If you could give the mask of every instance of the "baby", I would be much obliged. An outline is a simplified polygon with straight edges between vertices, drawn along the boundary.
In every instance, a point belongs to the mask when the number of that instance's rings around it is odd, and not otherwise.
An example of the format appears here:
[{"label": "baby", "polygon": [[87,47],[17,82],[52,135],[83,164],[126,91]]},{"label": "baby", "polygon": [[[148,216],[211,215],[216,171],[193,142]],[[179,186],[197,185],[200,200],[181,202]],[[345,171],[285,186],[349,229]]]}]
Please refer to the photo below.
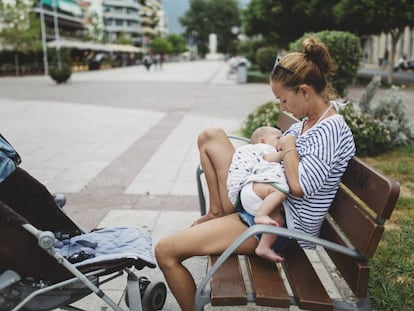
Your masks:
[{"label": "baby", "polygon": [[[280,164],[282,152],[278,150],[279,144],[283,134],[278,129],[268,126],[257,128],[253,133],[249,144],[237,148],[233,156],[228,175],[227,184],[229,197],[234,207],[236,207],[240,201],[244,210],[254,217],[254,223],[259,224],[265,224],[279,226],[283,226],[285,221],[282,215],[281,205],[287,194],[289,189],[282,165]],[[278,255],[272,250],[272,246],[276,240],[276,236],[269,234],[263,234],[255,251],[258,255],[274,262],[279,262],[284,259]]]}]

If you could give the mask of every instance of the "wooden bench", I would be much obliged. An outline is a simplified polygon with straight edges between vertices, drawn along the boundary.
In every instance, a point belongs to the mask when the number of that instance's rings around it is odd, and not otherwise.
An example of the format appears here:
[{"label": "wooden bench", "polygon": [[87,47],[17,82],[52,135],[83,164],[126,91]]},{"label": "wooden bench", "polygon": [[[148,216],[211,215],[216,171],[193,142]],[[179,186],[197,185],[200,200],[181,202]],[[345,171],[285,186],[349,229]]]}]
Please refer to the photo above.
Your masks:
[{"label": "wooden bench", "polygon": [[[232,306],[253,303],[259,306],[265,306],[287,308],[291,305],[297,305],[300,309],[313,310],[372,310],[368,292],[368,285],[370,269],[369,260],[374,255],[384,230],[384,223],[390,217],[399,196],[399,184],[370,167],[355,156],[351,160],[343,177],[341,185],[333,202],[322,228],[320,238],[310,237],[295,231],[273,226],[256,225],[249,228],[221,255],[211,255],[209,269],[205,277],[198,285],[195,300],[195,311],[203,310],[205,305],[209,303],[213,306]],[[274,264],[254,255],[243,256],[234,254],[234,250],[244,241],[257,233],[268,233],[291,237],[294,241],[284,255],[285,259],[282,264]],[[200,210],[203,215],[206,211],[206,200],[202,177],[202,170],[200,166],[197,170],[197,183],[200,201]],[[280,129],[285,130],[297,120],[282,111],[277,122]],[[314,242],[317,246],[316,250],[306,251],[300,248],[296,240],[304,240]],[[210,290],[206,288],[210,281]],[[336,289],[340,292],[333,295]]]}]

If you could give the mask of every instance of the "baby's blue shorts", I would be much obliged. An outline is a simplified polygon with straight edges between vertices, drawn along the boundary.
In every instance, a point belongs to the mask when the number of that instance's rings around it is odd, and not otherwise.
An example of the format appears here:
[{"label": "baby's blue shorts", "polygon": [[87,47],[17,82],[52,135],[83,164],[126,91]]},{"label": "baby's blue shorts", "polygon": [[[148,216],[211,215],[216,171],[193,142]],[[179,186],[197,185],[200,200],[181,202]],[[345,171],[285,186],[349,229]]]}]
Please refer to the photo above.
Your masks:
[{"label": "baby's blue shorts", "polygon": [[[242,222],[248,226],[249,227],[255,224],[254,220],[254,216],[245,211],[240,202],[236,207],[235,211],[239,216]],[[288,237],[278,236],[275,243],[273,244],[272,248],[275,252],[280,254],[281,253],[286,250],[289,244],[290,240]],[[261,236],[261,234],[257,234],[255,239],[259,240]],[[285,219],[283,227],[287,229],[286,221]],[[282,215],[284,216],[283,212]]]}]

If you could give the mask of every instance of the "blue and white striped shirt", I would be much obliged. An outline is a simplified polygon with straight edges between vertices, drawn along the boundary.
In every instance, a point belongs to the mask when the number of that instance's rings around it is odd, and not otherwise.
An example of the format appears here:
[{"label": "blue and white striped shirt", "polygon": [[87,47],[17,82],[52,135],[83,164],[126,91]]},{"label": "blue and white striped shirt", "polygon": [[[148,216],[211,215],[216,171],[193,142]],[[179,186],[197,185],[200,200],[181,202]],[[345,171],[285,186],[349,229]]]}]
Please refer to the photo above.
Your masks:
[{"label": "blue and white striped shirt", "polygon": [[[304,196],[302,197],[296,197],[290,194],[283,203],[288,228],[292,229],[315,236],[319,236],[320,231],[323,221],[334,198],[349,161],[355,155],[355,146],[351,130],[350,129],[341,115],[337,114],[323,120],[301,135],[304,121],[293,124],[283,135],[292,135],[296,137],[296,147],[300,161],[299,166],[299,175],[300,183]],[[304,248],[314,248],[313,244],[301,241],[298,242]]]}]

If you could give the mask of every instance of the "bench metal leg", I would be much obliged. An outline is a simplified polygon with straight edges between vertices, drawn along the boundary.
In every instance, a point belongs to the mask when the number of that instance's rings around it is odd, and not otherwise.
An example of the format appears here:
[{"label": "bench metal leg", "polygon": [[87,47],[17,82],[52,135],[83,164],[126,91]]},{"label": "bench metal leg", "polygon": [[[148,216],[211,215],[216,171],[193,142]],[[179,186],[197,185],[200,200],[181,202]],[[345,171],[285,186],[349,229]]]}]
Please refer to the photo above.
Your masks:
[{"label": "bench metal leg", "polygon": [[197,187],[199,202],[200,208],[200,212],[202,216],[206,214],[206,204],[205,197],[201,181],[201,176],[203,173],[203,171],[200,164],[197,168],[196,175]]},{"label": "bench metal leg", "polygon": [[354,302],[347,302],[343,301],[333,300],[334,306],[334,310],[337,311],[370,311],[372,310],[371,301],[369,297],[367,297]]}]

